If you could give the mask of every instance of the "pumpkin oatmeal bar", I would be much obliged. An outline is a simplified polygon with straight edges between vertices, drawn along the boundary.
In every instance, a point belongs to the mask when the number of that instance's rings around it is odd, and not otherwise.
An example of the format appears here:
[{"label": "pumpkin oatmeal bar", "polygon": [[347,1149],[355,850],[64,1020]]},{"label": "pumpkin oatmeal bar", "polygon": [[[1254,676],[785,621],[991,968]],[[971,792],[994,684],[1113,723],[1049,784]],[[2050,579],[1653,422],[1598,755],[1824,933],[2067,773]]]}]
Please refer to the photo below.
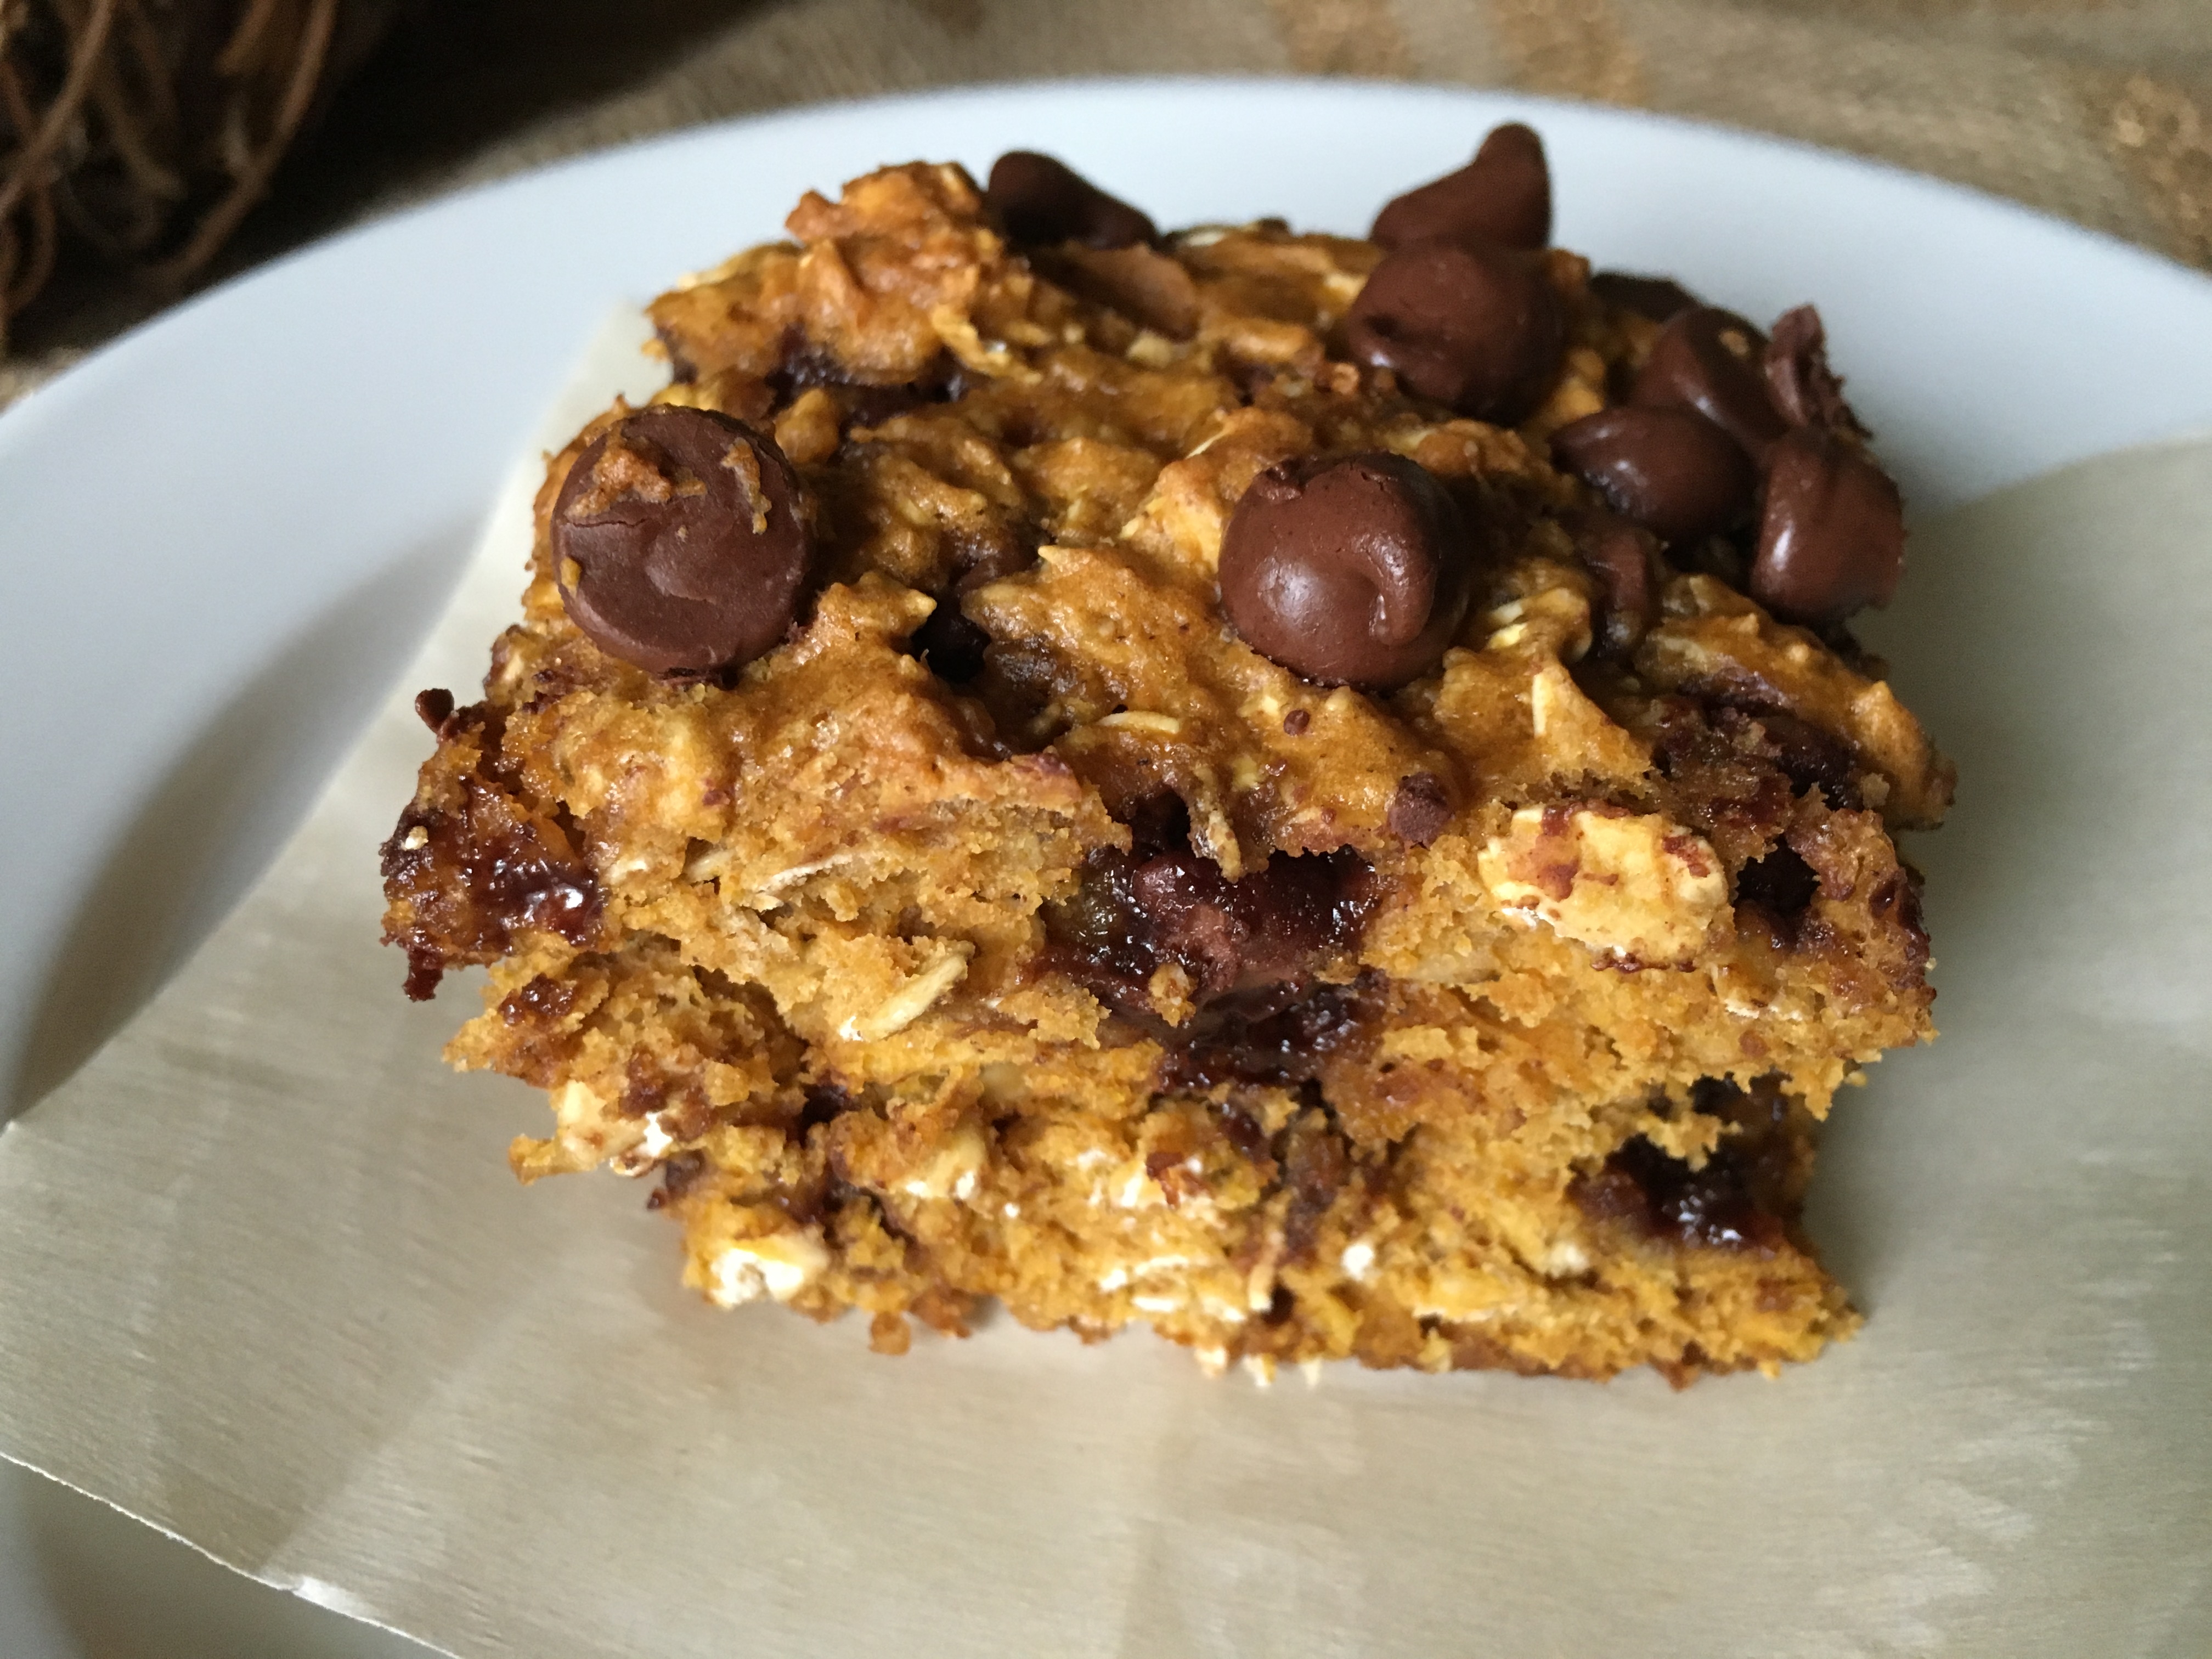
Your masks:
[{"label": "pumpkin oatmeal bar", "polygon": [[912,1320],[957,1334],[992,1298],[1024,1324],[1100,1338],[1141,1320],[1214,1367],[1331,1358],[1603,1377],[1647,1363],[1673,1378],[1809,1358],[1857,1321],[1797,1226],[1817,1127],[1838,1089],[1886,1049],[1933,1036],[1917,880],[1893,837],[1942,817],[1952,774],[1844,624],[1896,586],[1903,520],[1805,306],[1764,331],[1661,279],[1600,272],[1549,242],[1550,181],[1534,133],[1495,131],[1466,168],[1390,202],[1364,240],[1256,222],[1170,234],[1046,156],[1003,156],[981,189],[957,166],[891,167],[798,204],[789,235],[684,283],[650,307],[673,378],[646,406],[608,409],[550,462],[520,619],[495,642],[483,701],[417,700],[438,744],[384,854],[388,921],[418,998],[459,964],[489,969],[483,1006],[448,1054],[548,1090],[554,1130],[513,1151],[524,1179],[602,1166],[639,1177],[684,1232],[687,1281],[722,1305],[771,1298],[821,1319],[864,1310],[878,1349],[905,1351]]}]

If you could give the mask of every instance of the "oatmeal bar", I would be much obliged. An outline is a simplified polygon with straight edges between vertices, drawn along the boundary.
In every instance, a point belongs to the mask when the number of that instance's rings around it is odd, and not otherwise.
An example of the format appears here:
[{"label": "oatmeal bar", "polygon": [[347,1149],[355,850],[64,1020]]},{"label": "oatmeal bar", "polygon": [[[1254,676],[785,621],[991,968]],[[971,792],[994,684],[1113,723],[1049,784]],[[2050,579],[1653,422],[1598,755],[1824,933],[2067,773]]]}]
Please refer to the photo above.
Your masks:
[{"label": "oatmeal bar", "polygon": [[1294,231],[1273,219],[1170,234],[1047,156],[1005,155],[981,189],[957,166],[895,166],[799,204],[789,235],[684,283],[650,307],[672,380],[643,408],[617,402],[550,460],[520,619],[495,642],[483,701],[418,700],[438,744],[384,854],[388,919],[417,998],[458,964],[488,968],[483,1007],[448,1051],[550,1091],[553,1132],[513,1150],[524,1179],[601,1166],[654,1181],[649,1201],[682,1227],[687,1281],[724,1306],[769,1298],[821,1319],[865,1310],[878,1350],[904,1352],[914,1321],[959,1334],[991,1299],[1024,1324],[1098,1338],[1142,1321],[1214,1367],[1331,1358],[1603,1377],[1647,1363],[1673,1378],[1809,1358],[1857,1322],[1797,1226],[1817,1130],[1836,1091],[1887,1048],[1933,1036],[1917,878],[1893,837],[1942,818],[1952,775],[1845,624],[1896,586],[1905,540],[1898,495],[1843,395],[1810,306],[1762,331],[1659,278],[1601,272],[1550,243],[1550,184],[1536,135],[1504,126],[1463,169],[1390,202],[1365,240]]}]

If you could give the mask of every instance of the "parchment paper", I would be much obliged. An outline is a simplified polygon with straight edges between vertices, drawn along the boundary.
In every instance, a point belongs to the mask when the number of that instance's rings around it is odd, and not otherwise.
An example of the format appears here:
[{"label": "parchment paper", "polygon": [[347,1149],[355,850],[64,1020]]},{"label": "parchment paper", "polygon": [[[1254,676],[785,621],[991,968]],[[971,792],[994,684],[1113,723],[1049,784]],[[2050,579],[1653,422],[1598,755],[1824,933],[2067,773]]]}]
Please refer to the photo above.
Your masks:
[{"label": "parchment paper", "polygon": [[[396,954],[379,948],[375,854],[430,744],[406,706],[421,685],[473,686],[518,592],[535,458],[517,474],[448,617],[277,866],[175,981],[75,1079],[0,1135],[0,1450],[187,1538],[238,1569],[467,1656],[844,1653],[1062,1655],[2200,1655],[2212,1646],[2212,747],[2201,665],[2212,635],[2212,444],[2116,455],[2029,484],[1919,531],[1897,612],[1870,631],[1966,778],[1954,823],[1914,849],[1928,868],[1944,1041],[1888,1062],[1839,1109],[1816,1195],[1814,1229],[1872,1320],[1861,1338],[1778,1381],[1729,1377],[1676,1395],[1646,1374],[1605,1385],[1329,1371],[1317,1383],[1206,1380],[1182,1352],[1138,1334],[1094,1348],[994,1322],[967,1343],[924,1340],[902,1360],[872,1355],[860,1321],[822,1328],[774,1307],[722,1314],[678,1288],[677,1233],[611,1176],[515,1186],[502,1148],[545,1120],[536,1092],[438,1062],[474,987],[410,1006]],[[599,346],[545,430],[557,444],[623,380],[649,385],[629,326]]]}]

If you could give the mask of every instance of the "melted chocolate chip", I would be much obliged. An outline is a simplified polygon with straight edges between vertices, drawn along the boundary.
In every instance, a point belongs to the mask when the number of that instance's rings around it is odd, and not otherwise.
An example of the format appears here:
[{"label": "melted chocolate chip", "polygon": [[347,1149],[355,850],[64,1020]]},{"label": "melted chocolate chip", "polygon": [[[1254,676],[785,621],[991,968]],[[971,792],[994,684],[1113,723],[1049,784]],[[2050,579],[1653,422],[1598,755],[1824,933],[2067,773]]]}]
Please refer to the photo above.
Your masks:
[{"label": "melted chocolate chip", "polygon": [[1129,829],[1132,839],[1131,857],[1141,862],[1164,854],[1185,852],[1188,849],[1190,818],[1187,802],[1170,790],[1160,790],[1151,793],[1119,799],[1102,790],[1113,817]]},{"label": "melted chocolate chip", "polygon": [[1010,240],[1018,246],[1044,246],[1074,241],[1096,249],[1120,248],[1158,240],[1158,229],[1147,215],[1103,191],[1054,158],[1034,152],[1015,151],[1002,155],[993,165],[985,194],[986,207],[994,213]]},{"label": "melted chocolate chip", "polygon": [[[1284,1003],[1279,994],[1227,998],[1200,1012],[1189,1031],[1178,1032],[1158,1068],[1160,1087],[1202,1091],[1226,1083],[1295,1086],[1316,1079],[1326,1060],[1356,1041],[1380,1007],[1380,978],[1369,972],[1350,984],[1319,984]],[[1255,1135],[1263,1152],[1266,1137]]]},{"label": "melted chocolate chip", "polygon": [[1657,540],[1650,532],[1609,512],[1598,510],[1578,514],[1570,523],[1577,553],[1600,584],[1603,599],[1594,623],[1601,653],[1618,658],[1628,657],[1658,619],[1665,574]]},{"label": "melted chocolate chip", "polygon": [[1273,1180],[1277,1169],[1272,1155],[1270,1138],[1264,1126],[1249,1115],[1243,1103],[1232,1099],[1213,1109],[1211,1115],[1224,1137],[1241,1157],[1255,1166],[1262,1180]]},{"label": "melted chocolate chip", "polygon": [[1867,605],[1886,605],[1901,577],[1905,535],[1901,501],[1893,481],[1856,448],[1809,428],[1794,429],[1775,446],[1767,474],[1758,544],[1749,574],[1749,592],[1778,617],[1813,624],[1839,622]]},{"label": "melted chocolate chip", "polygon": [[787,405],[803,392],[818,387],[831,392],[838,404],[842,425],[863,428],[875,427],[899,414],[935,402],[957,400],[968,388],[968,373],[950,353],[941,351],[918,374],[904,380],[882,381],[861,379],[836,354],[815,343],[796,325],[787,328],[781,340],[781,364],[767,379],[777,406]]},{"label": "melted chocolate chip", "polygon": [[1679,313],[1663,327],[1635,382],[1630,401],[1644,407],[1679,407],[1694,410],[1732,436],[1754,461],[1761,461],[1786,426],[1770,399],[1764,366],[1767,339],[1742,317],[1714,307],[1699,307]]},{"label": "melted chocolate chip", "polygon": [[432,687],[419,692],[414,701],[413,707],[417,718],[434,733],[438,732],[454,711],[455,700],[451,690]]},{"label": "melted chocolate chip", "polygon": [[1758,1172],[1749,1158],[1734,1146],[1724,1146],[1710,1155],[1702,1169],[1692,1170],[1644,1141],[1646,1155],[1635,1159],[1634,1170],[1649,1198],[1656,1224],[1685,1242],[1719,1249],[1773,1250],[1787,1242],[1782,1220],[1760,1207],[1755,1190]]},{"label": "melted chocolate chip", "polygon": [[951,549],[955,590],[963,593],[1027,568],[1036,562],[1041,537],[1035,525],[1013,516],[992,517],[974,529],[956,533]]},{"label": "melted chocolate chip", "polygon": [[502,1022],[510,1026],[530,1024],[549,1026],[557,1025],[569,1015],[578,990],[573,982],[557,981],[541,973],[501,1000],[497,1009]]},{"label": "melted chocolate chip", "polygon": [[1260,1018],[1279,1012],[1305,990],[1309,975],[1318,962],[1352,948],[1376,901],[1372,875],[1364,862],[1349,853],[1273,858],[1260,869],[1232,883],[1212,860],[1187,848],[1142,858],[1110,851],[1092,855],[1073,896],[1048,911],[1048,960],[1127,1017],[1157,1024],[1150,989],[1154,973],[1173,963],[1189,978],[1191,1000],[1200,1006],[1233,1003],[1240,1018]]},{"label": "melted chocolate chip", "polygon": [[768,652],[789,632],[814,575],[813,548],[799,509],[797,480],[774,439],[731,417],[705,410],[662,404],[626,416],[588,445],[569,471],[551,514],[552,545],[561,593],[572,621],[607,653],[658,673],[702,675],[741,665]]},{"label": "melted chocolate chip", "polygon": [[595,939],[602,919],[605,897],[564,815],[539,812],[474,775],[460,779],[459,803],[450,807],[410,805],[380,851],[381,874],[397,925],[386,925],[386,941],[400,945],[408,955],[407,995],[419,1001],[433,996],[447,967],[456,963],[487,963],[507,953],[515,935],[532,927],[553,933],[580,948]]},{"label": "melted chocolate chip", "polygon": [[1308,710],[1302,708],[1294,708],[1284,715],[1282,728],[1286,735],[1295,737],[1303,735],[1310,726],[1310,715]]},{"label": "melted chocolate chip", "polygon": [[1817,788],[1831,808],[1856,809],[1861,804],[1856,783],[1861,769],[1852,748],[1842,739],[1789,713],[1759,706],[1745,707],[1720,703],[1708,710],[1709,722],[1739,750],[1754,753],[1783,772],[1798,793]]},{"label": "melted chocolate chip", "polygon": [[1615,512],[1649,528],[1669,544],[1692,544],[1726,530],[1744,514],[1753,498],[1755,480],[1748,459],[1739,446],[1710,420],[1685,408],[1631,406],[1604,410],[1563,426],[1552,438],[1553,453],[1563,466],[1597,489]]},{"label": "melted chocolate chip", "polygon": [[667,1103],[672,1085],[653,1056],[641,1051],[632,1051],[625,1068],[625,1086],[615,1109],[623,1116],[638,1119],[659,1110]]},{"label": "melted chocolate chip", "polygon": [[1224,538],[1218,572],[1224,608],[1237,633],[1268,658],[1317,683],[1390,690],[1435,669],[1467,612],[1472,584],[1472,558],[1465,525],[1449,495],[1424,468],[1401,457],[1380,453],[1279,465],[1257,477],[1237,505]]},{"label": "melted chocolate chip", "polygon": [[1449,793],[1442,780],[1431,773],[1420,772],[1406,775],[1397,785],[1387,810],[1387,822],[1392,832],[1410,845],[1428,847],[1450,822],[1453,812]]},{"label": "melted chocolate chip", "polygon": [[1867,434],[1842,394],[1843,380],[1832,370],[1826,360],[1824,326],[1815,307],[1804,304],[1778,318],[1764,355],[1763,367],[1773,405],[1790,423],[1863,438]]},{"label": "melted chocolate chip", "polygon": [[1697,297],[1671,279],[1614,271],[1601,271],[1593,274],[1589,282],[1592,293],[1607,304],[1662,324],[1701,303]]},{"label": "melted chocolate chip", "polygon": [[1390,371],[1411,391],[1475,418],[1510,425],[1532,411],[1551,385],[1565,348],[1565,331],[1562,308],[1540,257],[1501,245],[1431,239],[1407,244],[1389,254],[1375,268],[1346,316],[1345,331],[1350,355],[1358,362]]},{"label": "melted chocolate chip", "polygon": [[1787,846],[1778,844],[1763,857],[1746,863],[1737,873],[1736,902],[1756,905],[1767,912],[1785,931],[1807,908],[1820,887],[1817,875],[1802,857]]},{"label": "melted chocolate chip", "polygon": [[1744,1089],[1723,1078],[1705,1078],[1690,1091],[1690,1109],[1706,1117],[1718,1117],[1729,1128],[1720,1146],[1696,1171],[1641,1136],[1621,1146],[1591,1182],[1581,1183],[1575,1197],[1595,1213],[1597,1188],[1610,1188],[1610,1211],[1656,1238],[1717,1249],[1782,1250],[1789,1242],[1802,1176],[1796,1167],[1797,1142],[1790,1133],[1790,1103],[1774,1078],[1763,1078]]},{"label": "melted chocolate chip", "polygon": [[1908,865],[1887,877],[1869,898],[1869,915],[1879,923],[1897,926],[1904,936],[1905,960],[1911,971],[1917,975],[1924,969],[1929,961],[1930,941],[1925,927],[1921,902],[1923,878],[1917,869]]},{"label": "melted chocolate chip", "polygon": [[1719,685],[1698,686],[1692,681],[1690,694],[1656,697],[1649,711],[1656,770],[1668,779],[1686,808],[1684,823],[1741,847],[1745,840],[1772,840],[1785,834],[1800,803],[1788,780],[1768,761],[1708,722],[1714,705],[1699,700],[1724,693]]},{"label": "melted chocolate chip", "polygon": [[1706,1248],[1771,1251],[1787,1242],[1784,1222],[1760,1205],[1760,1170],[1755,1160],[1731,1143],[1724,1143],[1696,1170],[1639,1135],[1610,1154],[1598,1175],[1577,1182],[1571,1195],[1592,1218],[1626,1221],[1649,1236]]},{"label": "melted chocolate chip", "polygon": [[1552,217],[1551,186],[1542,141],[1532,129],[1518,123],[1497,126],[1486,137],[1470,164],[1391,200],[1376,217],[1369,239],[1388,249],[1429,238],[1474,238],[1522,248],[1539,249],[1549,242]]},{"label": "melted chocolate chip", "polygon": [[805,1142],[812,1128],[829,1123],[854,1109],[857,1103],[844,1086],[832,1080],[807,1085],[803,1091],[801,1108],[789,1131],[793,1139]]},{"label": "melted chocolate chip", "polygon": [[918,628],[908,641],[908,649],[939,678],[952,685],[965,685],[980,677],[985,665],[985,653],[991,642],[989,633],[963,615],[955,595],[939,599],[937,608]]}]

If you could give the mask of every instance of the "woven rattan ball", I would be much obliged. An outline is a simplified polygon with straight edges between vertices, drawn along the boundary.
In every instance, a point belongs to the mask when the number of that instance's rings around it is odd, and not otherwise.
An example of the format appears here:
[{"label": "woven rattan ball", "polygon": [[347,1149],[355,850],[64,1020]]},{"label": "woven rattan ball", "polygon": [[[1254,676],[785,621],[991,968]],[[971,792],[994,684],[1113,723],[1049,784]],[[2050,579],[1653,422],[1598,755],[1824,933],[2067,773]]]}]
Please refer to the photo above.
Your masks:
[{"label": "woven rattan ball", "polygon": [[7,325],[52,281],[65,252],[73,247],[143,276],[156,291],[176,292],[204,268],[259,196],[317,101],[388,26],[400,0],[0,0],[0,352],[5,349]]}]

